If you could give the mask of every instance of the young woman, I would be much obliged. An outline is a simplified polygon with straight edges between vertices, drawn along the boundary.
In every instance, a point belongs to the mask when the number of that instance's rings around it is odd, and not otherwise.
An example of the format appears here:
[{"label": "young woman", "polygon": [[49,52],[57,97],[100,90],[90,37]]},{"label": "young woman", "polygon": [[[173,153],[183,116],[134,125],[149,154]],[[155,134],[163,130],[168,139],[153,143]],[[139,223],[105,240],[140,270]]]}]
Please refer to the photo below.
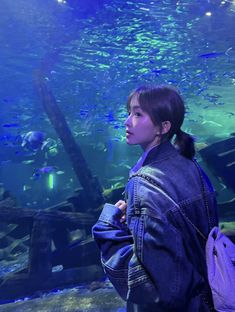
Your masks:
[{"label": "young woman", "polygon": [[[139,144],[143,149],[144,153],[130,173],[130,177],[125,190],[125,200],[119,200],[115,205],[105,204],[99,219],[93,228],[93,235],[101,251],[101,259],[104,269],[112,283],[122,298],[127,301],[127,311],[150,312],[177,312],[195,312],[214,311],[208,284],[205,257],[205,245],[210,229],[218,224],[215,196],[214,191],[208,178],[193,158],[195,153],[193,138],[181,130],[185,111],[184,102],[176,90],[166,85],[156,87],[140,87],[130,94],[127,105],[129,116],[125,122],[127,143],[132,145]],[[175,135],[174,145],[170,142]]]}]

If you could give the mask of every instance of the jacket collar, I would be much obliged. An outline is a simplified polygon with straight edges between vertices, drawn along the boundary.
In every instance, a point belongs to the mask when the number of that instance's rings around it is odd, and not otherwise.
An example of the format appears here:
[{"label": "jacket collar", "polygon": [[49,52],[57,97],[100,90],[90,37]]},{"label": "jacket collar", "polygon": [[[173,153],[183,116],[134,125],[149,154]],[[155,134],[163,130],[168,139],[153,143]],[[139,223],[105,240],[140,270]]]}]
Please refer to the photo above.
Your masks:
[{"label": "jacket collar", "polygon": [[143,166],[149,165],[149,164],[153,162],[160,161],[167,158],[178,155],[179,152],[177,150],[171,143],[170,141],[165,141],[167,142],[164,142],[150,150],[143,164]]}]

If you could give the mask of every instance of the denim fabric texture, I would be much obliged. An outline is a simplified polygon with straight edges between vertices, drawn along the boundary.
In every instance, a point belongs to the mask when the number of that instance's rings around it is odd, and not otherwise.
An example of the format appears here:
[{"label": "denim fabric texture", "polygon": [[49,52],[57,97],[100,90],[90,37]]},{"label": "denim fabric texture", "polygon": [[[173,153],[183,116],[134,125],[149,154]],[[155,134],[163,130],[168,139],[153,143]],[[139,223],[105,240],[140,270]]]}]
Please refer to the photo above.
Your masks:
[{"label": "denim fabric texture", "polygon": [[[150,312],[174,312],[198,312],[211,311],[202,298],[201,293],[207,285],[207,274],[205,258],[205,241],[182,215],[180,209],[198,227],[206,238],[210,232],[209,222],[203,199],[200,178],[195,164],[181,155],[170,142],[160,144],[150,151],[142,166],[128,181],[125,191],[125,198],[127,202],[127,216],[126,223],[120,223],[121,211],[117,207],[111,204],[105,204],[98,221],[92,228],[93,236],[101,251],[101,262],[107,275],[121,297],[127,301],[127,311]],[[217,209],[214,190],[206,174],[202,171],[210,214],[210,222],[212,226],[218,225]],[[147,176],[149,180],[145,179],[142,175]],[[156,184],[151,183],[152,179]]]}]

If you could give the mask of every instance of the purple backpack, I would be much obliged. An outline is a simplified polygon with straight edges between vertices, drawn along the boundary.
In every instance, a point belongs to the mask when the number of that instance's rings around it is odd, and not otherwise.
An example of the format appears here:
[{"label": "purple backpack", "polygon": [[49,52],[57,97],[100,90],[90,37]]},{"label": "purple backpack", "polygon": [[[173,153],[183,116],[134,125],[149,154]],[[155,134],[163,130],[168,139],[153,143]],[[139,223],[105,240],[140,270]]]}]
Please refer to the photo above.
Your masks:
[{"label": "purple backpack", "polygon": [[214,227],[210,232],[207,240],[206,247],[206,258],[209,284],[212,292],[213,301],[215,309],[219,312],[235,312],[235,246],[231,240],[227,236],[222,233],[218,227]]},{"label": "purple backpack", "polygon": [[[180,208],[181,213],[194,228],[203,238],[206,242],[206,249],[205,247],[208,280],[212,295],[213,303],[214,307],[217,312],[235,312],[235,246],[231,240],[224,234],[220,230],[218,227],[213,227],[209,234],[206,238],[201,232],[183,212]],[[200,167],[195,160],[194,163],[198,170],[201,182],[202,192],[209,222],[210,224],[210,217],[208,203],[206,197],[205,187]]]}]

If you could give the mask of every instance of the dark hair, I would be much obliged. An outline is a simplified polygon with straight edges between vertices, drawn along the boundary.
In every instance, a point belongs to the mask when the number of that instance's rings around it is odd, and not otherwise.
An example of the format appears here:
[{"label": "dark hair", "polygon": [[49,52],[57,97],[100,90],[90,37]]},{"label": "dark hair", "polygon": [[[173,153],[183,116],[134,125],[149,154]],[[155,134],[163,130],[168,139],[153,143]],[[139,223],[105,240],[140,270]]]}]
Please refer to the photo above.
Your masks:
[{"label": "dark hair", "polygon": [[152,121],[155,125],[160,127],[160,134],[162,130],[162,122],[167,121],[171,121],[171,128],[167,134],[161,135],[161,142],[168,140],[171,140],[174,135],[176,136],[174,143],[179,150],[181,154],[187,158],[192,159],[195,154],[194,140],[192,136],[181,130],[181,126],[184,120],[185,108],[184,102],[177,90],[170,86],[143,86],[136,89],[129,95],[127,103],[127,109],[129,110],[131,101],[134,96],[137,96],[138,101],[141,108],[144,111],[149,115]]}]

